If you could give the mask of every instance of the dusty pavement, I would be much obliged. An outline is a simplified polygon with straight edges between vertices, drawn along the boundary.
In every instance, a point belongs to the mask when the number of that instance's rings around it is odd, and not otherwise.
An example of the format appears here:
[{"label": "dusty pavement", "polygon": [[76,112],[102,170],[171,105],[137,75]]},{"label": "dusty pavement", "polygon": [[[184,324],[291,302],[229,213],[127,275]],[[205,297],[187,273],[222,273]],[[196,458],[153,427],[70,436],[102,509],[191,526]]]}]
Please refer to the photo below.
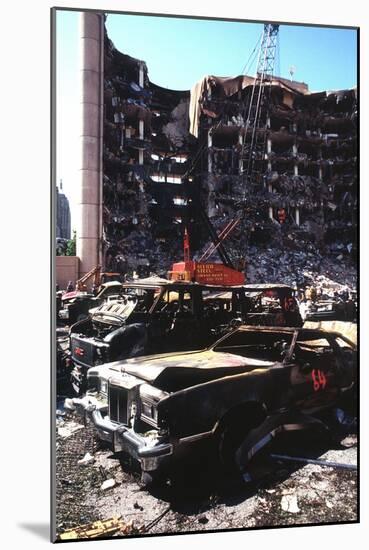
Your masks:
[{"label": "dusty pavement", "polygon": [[[343,464],[355,465],[357,458],[357,438],[352,425],[336,432],[334,442],[325,440],[310,441],[305,437],[276,443],[262,462],[258,463],[259,473],[258,481],[247,485],[221,474],[208,463],[197,464],[188,471],[182,471],[176,484],[149,489],[141,485],[139,468],[127,457],[123,458],[113,454],[108,448],[104,448],[95,437],[92,426],[83,427],[74,417],[59,416],[57,422],[57,499],[56,522],[58,534],[69,528],[100,519],[120,516],[126,522],[133,522],[134,531],[151,534],[307,524],[357,521],[357,473],[355,469],[341,469],[313,464],[304,464],[271,458],[269,453],[315,458]],[[77,464],[89,452],[95,461],[87,465]],[[102,491],[101,485],[108,479],[114,479],[115,486]]]}]

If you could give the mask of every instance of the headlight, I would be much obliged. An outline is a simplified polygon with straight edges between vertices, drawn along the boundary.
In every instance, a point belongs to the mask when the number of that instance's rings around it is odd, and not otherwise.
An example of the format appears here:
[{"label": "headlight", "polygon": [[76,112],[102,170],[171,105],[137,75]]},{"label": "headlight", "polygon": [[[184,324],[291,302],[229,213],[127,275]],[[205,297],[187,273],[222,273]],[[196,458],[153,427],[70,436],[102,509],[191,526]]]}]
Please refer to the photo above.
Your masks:
[{"label": "headlight", "polygon": [[130,409],[131,411],[131,417],[135,417],[137,413],[137,405],[135,401],[132,401]]},{"label": "headlight", "polygon": [[151,418],[156,421],[157,421],[158,415],[157,409],[155,405],[150,403],[142,402],[142,412],[146,417]]},{"label": "headlight", "polygon": [[59,318],[64,319],[68,319],[69,317],[69,310],[67,309],[63,309],[59,311]]}]

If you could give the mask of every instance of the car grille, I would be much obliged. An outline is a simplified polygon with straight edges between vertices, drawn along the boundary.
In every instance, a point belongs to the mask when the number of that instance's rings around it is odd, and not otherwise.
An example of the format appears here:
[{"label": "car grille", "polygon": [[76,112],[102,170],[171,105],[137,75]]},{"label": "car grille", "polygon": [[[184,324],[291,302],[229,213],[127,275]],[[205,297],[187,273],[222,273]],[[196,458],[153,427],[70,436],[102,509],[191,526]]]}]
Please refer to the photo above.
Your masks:
[{"label": "car grille", "polygon": [[127,424],[127,414],[128,396],[128,392],[126,388],[118,387],[113,385],[109,385],[109,392],[108,396],[109,404],[109,416],[111,421]]},{"label": "car grille", "polygon": [[92,366],[94,365],[94,355],[95,347],[91,342],[71,336],[71,343],[72,357],[77,363],[81,363],[85,365]]}]

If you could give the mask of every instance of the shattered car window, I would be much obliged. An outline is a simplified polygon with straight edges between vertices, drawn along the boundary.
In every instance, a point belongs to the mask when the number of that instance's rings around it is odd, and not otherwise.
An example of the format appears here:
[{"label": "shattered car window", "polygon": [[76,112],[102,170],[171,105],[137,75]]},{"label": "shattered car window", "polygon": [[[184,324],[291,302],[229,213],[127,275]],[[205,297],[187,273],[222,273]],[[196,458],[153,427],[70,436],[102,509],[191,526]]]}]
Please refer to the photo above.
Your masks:
[{"label": "shattered car window", "polygon": [[191,312],[192,304],[191,298],[191,294],[188,292],[183,293],[183,292],[180,293],[176,291],[171,290],[163,292],[161,295],[155,306],[155,312],[164,312],[173,313],[178,311],[181,312]]},{"label": "shattered car window", "polygon": [[320,365],[322,362],[332,358],[334,354],[334,351],[327,339],[318,336],[314,338],[310,336],[305,339],[303,337],[299,337],[296,342],[293,355],[295,360],[302,364],[307,363]]},{"label": "shattered car window", "polygon": [[335,340],[339,347],[345,349],[352,349],[354,348],[353,344],[351,344],[346,340],[341,337],[336,337]]},{"label": "shattered car window", "polygon": [[141,295],[136,297],[137,301],[137,305],[136,306],[135,311],[140,312],[148,313],[152,306],[154,301],[154,292],[152,291],[146,291]]}]

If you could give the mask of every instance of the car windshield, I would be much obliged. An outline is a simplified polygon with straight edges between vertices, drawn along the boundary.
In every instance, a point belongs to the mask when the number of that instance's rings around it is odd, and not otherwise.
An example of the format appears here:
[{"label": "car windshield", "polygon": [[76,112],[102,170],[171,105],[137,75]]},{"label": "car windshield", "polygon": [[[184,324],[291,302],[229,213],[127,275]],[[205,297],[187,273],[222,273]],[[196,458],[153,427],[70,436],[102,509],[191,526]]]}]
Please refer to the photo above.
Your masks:
[{"label": "car windshield", "polygon": [[190,292],[182,291],[179,292],[174,290],[165,290],[160,293],[160,296],[155,305],[155,314],[160,312],[164,313],[172,313],[176,312],[189,313],[192,311],[192,303],[191,296]]},{"label": "car windshield", "polygon": [[334,351],[329,341],[325,338],[323,334],[319,334],[301,333],[298,337],[293,352],[293,359],[302,364],[309,364],[313,366],[319,368],[323,363],[326,369],[334,362]]},{"label": "car windshield", "polygon": [[136,304],[134,308],[135,312],[148,313],[152,306],[157,295],[155,289],[141,289],[133,288],[135,289],[124,288],[124,299],[128,301],[135,301]]},{"label": "car windshield", "polygon": [[251,331],[239,330],[229,335],[214,346],[213,351],[218,352],[226,352],[247,357],[268,361],[277,362],[283,361],[290,347],[293,334],[280,332],[266,331]]},{"label": "car windshield", "polygon": [[336,337],[335,340],[336,342],[339,346],[341,348],[353,350],[355,345],[353,341],[352,343],[351,341],[346,339],[343,337]]}]

